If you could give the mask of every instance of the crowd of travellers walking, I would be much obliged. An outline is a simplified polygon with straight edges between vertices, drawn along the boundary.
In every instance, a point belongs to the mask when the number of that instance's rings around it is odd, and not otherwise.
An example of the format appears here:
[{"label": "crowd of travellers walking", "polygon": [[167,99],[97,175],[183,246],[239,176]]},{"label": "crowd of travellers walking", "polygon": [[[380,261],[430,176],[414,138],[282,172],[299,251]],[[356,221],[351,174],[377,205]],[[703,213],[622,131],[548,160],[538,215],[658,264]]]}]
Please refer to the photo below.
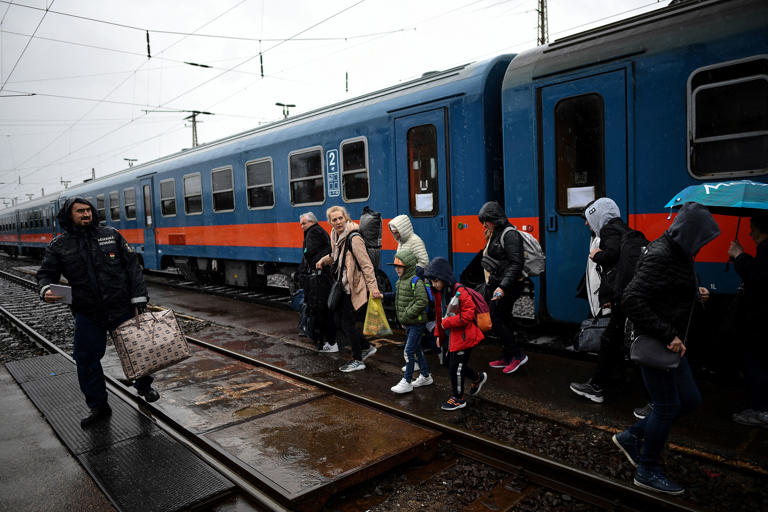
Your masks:
[{"label": "crowd of travellers walking", "polygon": [[[527,258],[523,236],[510,224],[500,203],[489,201],[480,208],[477,219],[483,225],[486,244],[479,257],[481,278],[470,288],[459,282],[448,260],[438,256],[430,260],[423,240],[415,233],[408,215],[397,215],[388,225],[398,247],[392,264],[398,276],[394,291],[381,294],[362,235],[344,207],[329,207],[326,217],[332,228],[330,238],[311,212],[299,217],[304,234],[302,279],[310,322],[306,331],[321,352],[338,352],[337,327],[350,343],[352,358],[338,369],[343,372],[365,370],[365,360],[376,352],[358,327],[370,298],[394,303],[395,315],[406,332],[402,377],[390,390],[399,395],[434,382],[423,348],[437,350],[440,362],[448,368],[452,393],[440,407],[447,412],[466,407],[465,380],[469,385],[466,395],[478,395],[487,380],[487,373],[470,367],[471,352],[484,338],[488,326],[501,342],[501,355],[487,365],[512,375],[529,360],[523,352],[511,311],[522,291]],[[611,439],[635,468],[634,485],[650,490],[674,495],[684,493],[683,487],[666,477],[661,466],[661,453],[675,417],[696,409],[702,401],[685,355],[687,336],[694,313],[708,301],[709,291],[698,284],[693,264],[697,252],[720,233],[717,224],[706,207],[693,202],[682,206],[668,230],[652,242],[625,224],[615,201],[602,197],[584,207],[585,223],[592,237],[585,280],[595,283],[591,307],[593,314],[609,316],[610,321],[602,333],[597,367],[587,382],[572,382],[569,388],[576,394],[599,404],[616,393],[624,370],[629,337],[649,335],[667,350],[680,355],[678,364],[669,370],[638,365],[649,402],[633,411],[638,422]],[[768,216],[752,217],[750,234],[757,246],[757,255],[747,255],[737,241],[732,242],[728,252],[743,283],[738,295],[733,324],[745,344],[744,364],[752,407],[732,416],[739,423],[768,428],[768,349],[759,341],[758,313],[768,309]],[[334,286],[341,295],[333,306],[327,299]],[[489,312],[490,322],[480,322],[483,310]]]}]

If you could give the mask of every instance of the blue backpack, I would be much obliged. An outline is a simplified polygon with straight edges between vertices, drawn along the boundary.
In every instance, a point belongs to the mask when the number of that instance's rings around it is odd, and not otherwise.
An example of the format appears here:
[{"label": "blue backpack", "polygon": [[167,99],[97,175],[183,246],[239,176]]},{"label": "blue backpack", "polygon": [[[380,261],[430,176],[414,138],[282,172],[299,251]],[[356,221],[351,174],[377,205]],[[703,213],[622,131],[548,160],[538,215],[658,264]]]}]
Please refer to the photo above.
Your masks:
[{"label": "blue backpack", "polygon": [[427,305],[425,309],[426,317],[426,321],[431,322],[435,320],[435,308],[434,297],[432,292],[430,283],[425,279],[418,276],[414,276],[410,282],[412,290],[415,290],[416,283],[421,279],[423,281],[426,291],[428,299]]}]

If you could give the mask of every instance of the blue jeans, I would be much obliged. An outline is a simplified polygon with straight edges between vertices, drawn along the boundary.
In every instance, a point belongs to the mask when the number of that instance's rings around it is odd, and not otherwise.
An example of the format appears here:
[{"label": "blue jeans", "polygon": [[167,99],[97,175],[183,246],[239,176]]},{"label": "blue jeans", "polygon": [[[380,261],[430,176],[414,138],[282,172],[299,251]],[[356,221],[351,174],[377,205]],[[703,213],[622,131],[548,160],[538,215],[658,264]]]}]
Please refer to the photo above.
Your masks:
[{"label": "blue jeans", "polygon": [[641,367],[641,373],[647,390],[653,404],[652,412],[644,419],[631,426],[629,430],[634,436],[643,442],[638,465],[651,468],[660,466],[660,455],[666,441],[673,422],[679,415],[692,411],[700,406],[702,399],[699,391],[693,378],[687,358],[683,357],[679,366],[673,370],[659,370]]},{"label": "blue jeans", "polygon": [[[85,397],[87,405],[91,408],[104,407],[107,403],[107,395],[105,378],[100,361],[105,354],[107,329],[94,319],[82,313],[76,313],[74,324],[74,340],[73,357],[76,363],[79,386]],[[148,391],[153,381],[152,376],[145,376],[136,380],[133,384],[136,389],[141,392]],[[130,316],[122,320],[129,320]]]},{"label": "blue jeans", "polygon": [[406,325],[405,328],[407,337],[404,352],[404,356],[406,363],[405,373],[403,378],[410,383],[412,379],[414,371],[414,363],[418,362],[420,369],[420,373],[425,377],[429,377],[429,371],[426,360],[421,345],[421,339],[426,330],[424,325],[421,324],[417,325]]}]

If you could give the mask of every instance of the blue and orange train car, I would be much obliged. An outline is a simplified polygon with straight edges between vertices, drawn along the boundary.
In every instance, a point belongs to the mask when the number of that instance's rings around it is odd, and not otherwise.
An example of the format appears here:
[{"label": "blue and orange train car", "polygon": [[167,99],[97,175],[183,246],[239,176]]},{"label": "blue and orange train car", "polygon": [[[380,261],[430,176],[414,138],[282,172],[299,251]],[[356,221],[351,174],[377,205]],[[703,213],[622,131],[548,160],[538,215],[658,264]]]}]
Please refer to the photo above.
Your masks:
[{"label": "blue and orange train car", "polygon": [[[507,55],[443,71],[159,159],[15,208],[0,211],[0,245],[13,252],[40,248],[36,235],[52,236],[56,229],[44,220],[62,199],[76,194],[92,198],[104,220],[119,229],[136,248],[147,268],[179,267],[190,277],[252,287],[262,285],[269,274],[291,275],[301,258],[302,233],[297,222],[300,214],[310,210],[323,220],[328,206],[344,205],[356,219],[366,204],[381,213],[385,222],[399,214],[409,214],[432,256],[446,255],[460,271],[483,245],[482,228],[475,215],[485,200],[501,200],[513,224],[539,238],[547,255],[547,272],[534,280],[538,318],[563,322],[578,322],[588,314],[585,302],[573,299],[574,289],[584,271],[589,234],[580,215],[586,200],[603,196],[614,198],[631,226],[643,230],[651,240],[663,232],[670,223],[664,203],[685,186],[702,182],[747,178],[765,182],[768,171],[768,3],[757,0],[709,0],[680,3],[556,41],[515,56]],[[703,284],[726,294],[734,292],[739,281],[733,272],[722,272],[728,241],[736,232],[736,218],[719,217],[723,235],[703,250],[698,260]],[[382,261],[392,258],[395,243],[384,227]],[[42,224],[20,220],[39,210]],[[744,229],[739,238],[748,250],[755,250]]]}]

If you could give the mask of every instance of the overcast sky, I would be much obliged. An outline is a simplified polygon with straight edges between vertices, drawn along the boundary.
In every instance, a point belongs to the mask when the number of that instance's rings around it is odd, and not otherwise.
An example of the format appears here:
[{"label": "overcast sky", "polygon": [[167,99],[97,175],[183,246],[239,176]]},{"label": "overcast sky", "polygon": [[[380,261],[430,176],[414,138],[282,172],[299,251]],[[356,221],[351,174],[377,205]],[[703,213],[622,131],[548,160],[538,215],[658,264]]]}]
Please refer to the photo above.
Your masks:
[{"label": "overcast sky", "polygon": [[[0,0],[0,211],[11,197],[26,202],[28,193],[37,197],[63,189],[62,180],[77,184],[95,172],[97,178],[126,168],[128,158],[143,162],[192,146],[192,131],[184,112],[143,112],[147,110],[210,111],[213,115],[199,116],[198,139],[201,144],[282,118],[277,102],[297,105],[289,111],[295,114],[415,78],[423,73],[508,53],[516,53],[536,45],[538,0]],[[668,1],[642,0],[548,0],[550,40],[667,5]],[[147,30],[151,57],[147,59]]]}]

